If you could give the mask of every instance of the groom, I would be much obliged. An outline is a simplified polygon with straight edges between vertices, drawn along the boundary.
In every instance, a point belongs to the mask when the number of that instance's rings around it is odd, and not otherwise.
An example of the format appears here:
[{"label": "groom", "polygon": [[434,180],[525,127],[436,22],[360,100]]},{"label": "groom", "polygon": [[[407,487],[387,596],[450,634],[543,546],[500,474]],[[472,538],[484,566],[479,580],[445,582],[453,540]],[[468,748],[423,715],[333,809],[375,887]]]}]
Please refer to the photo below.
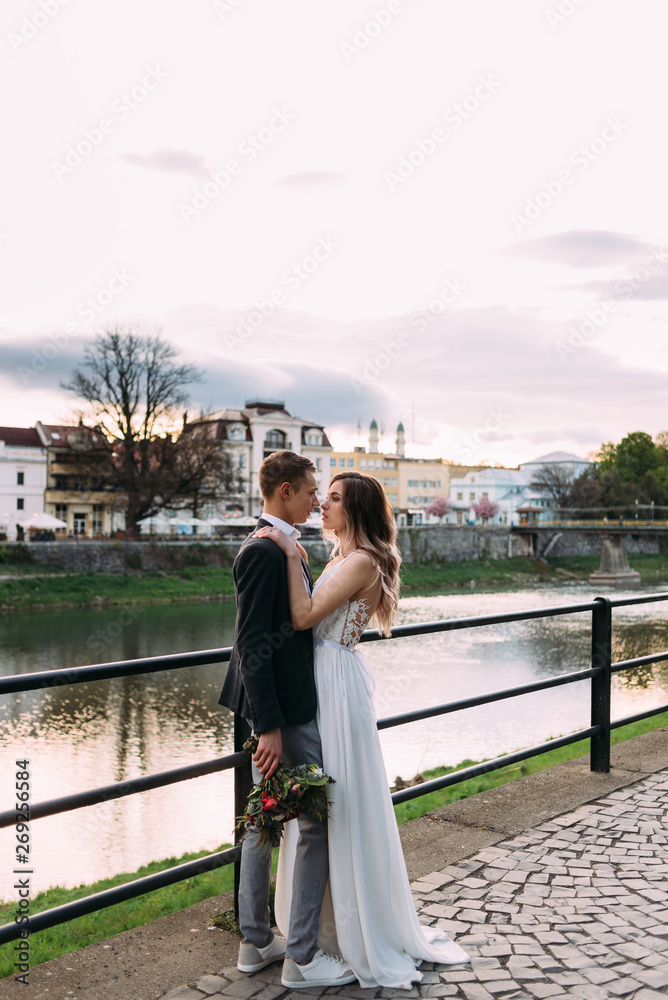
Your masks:
[{"label": "groom", "polygon": [[[317,705],[313,663],[313,630],[296,631],[292,628],[288,593],[286,557],[271,539],[250,537],[243,542],[233,565],[237,611],[234,645],[219,703],[245,718],[258,738],[258,748],[253,758],[253,781],[272,775],[282,760],[289,764],[312,763],[322,766],[321,743],[315,719]],[[287,941],[272,934],[269,924],[269,894],[271,855],[258,845],[258,830],[252,827],[243,840],[239,894],[239,922],[243,937],[238,960],[239,971],[252,973],[284,958],[282,984],[293,989],[347,984],[356,980],[350,968],[341,960],[318,950],[318,919],[328,876],[327,824],[305,813],[298,818],[299,834],[292,891],[292,907]],[[264,460],[257,475],[265,506],[257,528],[272,524],[295,540],[301,535],[293,525],[305,522],[310,512],[318,506],[316,470],[310,459],[289,451],[276,451]],[[313,583],[307,563],[302,559],[305,586],[310,595]]]}]

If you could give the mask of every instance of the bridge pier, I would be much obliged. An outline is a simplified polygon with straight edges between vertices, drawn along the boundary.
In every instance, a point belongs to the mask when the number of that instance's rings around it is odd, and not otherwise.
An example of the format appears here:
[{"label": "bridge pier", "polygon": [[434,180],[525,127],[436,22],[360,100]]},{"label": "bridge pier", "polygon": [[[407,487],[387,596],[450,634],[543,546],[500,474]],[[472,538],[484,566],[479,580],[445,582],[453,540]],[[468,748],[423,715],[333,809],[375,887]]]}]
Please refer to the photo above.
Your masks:
[{"label": "bridge pier", "polygon": [[589,583],[598,586],[638,586],[641,582],[640,574],[630,568],[624,546],[624,534],[614,532],[603,536],[600,568],[588,577]]}]

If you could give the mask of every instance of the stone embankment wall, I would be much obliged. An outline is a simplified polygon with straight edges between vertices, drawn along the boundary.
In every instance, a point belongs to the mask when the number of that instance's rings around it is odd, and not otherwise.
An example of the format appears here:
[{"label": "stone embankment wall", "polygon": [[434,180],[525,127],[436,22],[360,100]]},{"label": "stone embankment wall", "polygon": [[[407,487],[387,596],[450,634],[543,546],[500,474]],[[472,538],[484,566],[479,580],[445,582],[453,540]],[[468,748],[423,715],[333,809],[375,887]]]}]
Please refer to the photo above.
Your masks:
[{"label": "stone embankment wall", "polygon": [[[554,528],[541,530],[534,533],[534,554],[539,557],[545,554],[555,557],[600,554],[605,531],[593,531]],[[623,544],[627,555],[640,554],[657,554],[668,551],[668,536],[657,532],[639,531],[634,533],[623,534]]]},{"label": "stone embankment wall", "polygon": [[[67,570],[110,573],[134,571],[168,570],[196,566],[231,566],[239,546],[240,542],[137,542],[114,541],[106,542],[85,541],[77,542],[34,542],[27,546],[35,564],[60,567]],[[323,542],[306,543],[313,553],[313,558],[326,562],[326,549]]]},{"label": "stone embankment wall", "polygon": [[513,534],[508,527],[456,526],[435,526],[401,527],[398,532],[398,540],[403,560],[410,563],[488,559],[496,559],[531,556],[531,537]]},{"label": "stone embankment wall", "polygon": [[[456,526],[436,526],[399,528],[398,538],[403,560],[408,563],[437,562],[542,556],[546,553],[551,556],[597,555],[601,553],[603,533],[595,530],[543,529],[521,534],[511,531],[508,527]],[[202,565],[230,566],[241,542],[180,541],[176,542],[68,542],[29,543],[28,548],[36,564],[58,566],[69,570],[95,572],[115,572],[165,570]],[[623,537],[627,555],[642,553],[654,554],[668,551],[668,534],[631,532]],[[321,540],[302,540],[312,559],[318,562],[326,562],[328,549]]]}]

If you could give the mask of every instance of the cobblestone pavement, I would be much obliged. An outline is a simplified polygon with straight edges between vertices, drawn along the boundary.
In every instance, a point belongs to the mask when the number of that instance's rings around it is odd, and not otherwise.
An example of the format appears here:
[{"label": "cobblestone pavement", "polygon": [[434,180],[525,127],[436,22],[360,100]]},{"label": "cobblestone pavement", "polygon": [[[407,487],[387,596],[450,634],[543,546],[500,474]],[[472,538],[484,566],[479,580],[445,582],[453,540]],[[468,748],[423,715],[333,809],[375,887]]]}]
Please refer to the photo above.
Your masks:
[{"label": "cobblestone pavement", "polygon": [[469,952],[472,963],[455,967],[422,965],[423,980],[409,991],[390,989],[362,990],[355,984],[337,989],[288,991],[280,984],[280,963],[249,977],[232,968],[167,993],[163,1000],[199,1000],[228,997],[270,1000],[337,994],[344,998],[453,997],[465,1000],[554,1000],[571,997],[593,1000],[616,997],[626,1000],[657,1000],[668,996],[668,773],[667,769],[488,848],[459,863],[423,877],[412,885],[421,922],[439,925]]}]

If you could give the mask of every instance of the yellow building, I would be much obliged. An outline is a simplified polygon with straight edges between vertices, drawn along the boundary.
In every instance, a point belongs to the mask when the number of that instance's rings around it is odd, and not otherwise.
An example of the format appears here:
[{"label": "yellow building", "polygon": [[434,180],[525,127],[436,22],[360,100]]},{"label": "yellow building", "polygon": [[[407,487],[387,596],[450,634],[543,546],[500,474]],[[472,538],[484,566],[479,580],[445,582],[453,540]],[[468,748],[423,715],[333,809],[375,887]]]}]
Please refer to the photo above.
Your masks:
[{"label": "yellow building", "polygon": [[377,422],[372,420],[369,430],[369,448],[357,447],[350,451],[333,450],[330,455],[330,475],[346,470],[354,470],[374,475],[380,482],[393,509],[399,526],[418,524],[424,522],[424,509],[435,497],[449,497],[450,479],[463,476],[480,467],[456,465],[443,459],[427,459],[409,458],[405,456],[405,432],[402,422],[398,425],[396,433],[396,449],[394,453],[380,453],[379,448],[379,436]]}]

